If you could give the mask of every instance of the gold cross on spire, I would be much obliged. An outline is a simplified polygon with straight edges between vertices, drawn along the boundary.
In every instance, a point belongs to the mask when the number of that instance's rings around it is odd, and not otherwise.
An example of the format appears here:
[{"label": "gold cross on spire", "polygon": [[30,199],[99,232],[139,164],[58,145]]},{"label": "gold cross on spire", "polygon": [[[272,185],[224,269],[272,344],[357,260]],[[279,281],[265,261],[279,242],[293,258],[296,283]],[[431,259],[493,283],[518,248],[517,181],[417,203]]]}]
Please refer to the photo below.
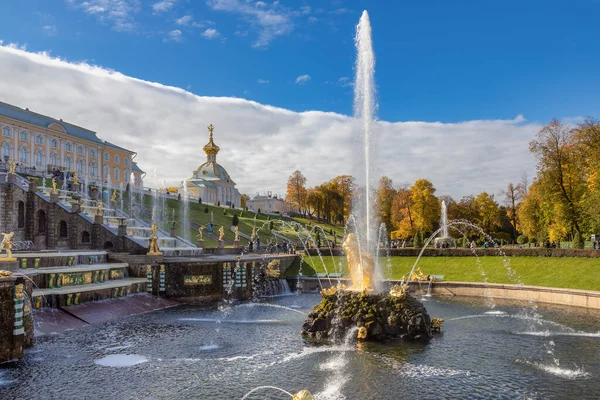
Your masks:
[{"label": "gold cross on spire", "polygon": [[211,123],[208,127],[209,132],[210,136],[211,141],[212,139],[214,127]]}]

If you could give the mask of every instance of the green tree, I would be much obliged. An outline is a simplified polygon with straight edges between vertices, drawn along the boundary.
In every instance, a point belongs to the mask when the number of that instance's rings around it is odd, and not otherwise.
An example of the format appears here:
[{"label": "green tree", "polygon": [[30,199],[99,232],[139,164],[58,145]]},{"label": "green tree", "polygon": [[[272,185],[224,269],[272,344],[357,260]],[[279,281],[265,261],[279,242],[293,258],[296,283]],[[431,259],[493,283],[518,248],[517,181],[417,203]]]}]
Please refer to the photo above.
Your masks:
[{"label": "green tree", "polygon": [[234,213],[232,219],[232,226],[238,226],[239,224],[239,219],[237,213]]},{"label": "green tree", "polygon": [[495,232],[495,229],[501,226],[500,210],[499,206],[495,201],[493,195],[489,195],[487,192],[483,192],[475,198],[475,202],[477,209],[477,214],[476,223],[488,234]]},{"label": "green tree", "polygon": [[380,178],[376,199],[376,207],[377,207],[379,223],[384,223],[388,233],[391,233],[393,229],[392,218],[392,204],[396,192],[393,186],[392,180],[385,176]]}]

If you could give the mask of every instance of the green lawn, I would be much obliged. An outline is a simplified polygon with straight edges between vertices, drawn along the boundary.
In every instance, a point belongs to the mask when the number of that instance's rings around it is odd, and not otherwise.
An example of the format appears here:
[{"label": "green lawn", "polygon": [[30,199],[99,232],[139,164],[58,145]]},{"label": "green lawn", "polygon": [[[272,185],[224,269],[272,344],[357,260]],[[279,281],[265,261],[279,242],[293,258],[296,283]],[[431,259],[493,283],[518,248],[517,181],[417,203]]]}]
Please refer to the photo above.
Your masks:
[{"label": "green lawn", "polygon": [[[516,273],[514,278],[509,277],[502,258],[488,256],[479,258],[480,265],[475,257],[423,257],[417,266],[426,274],[437,275],[444,275],[444,281],[482,282],[483,278],[480,270],[480,266],[485,272],[489,283],[504,283],[515,284],[519,283],[519,279],[526,285],[592,290],[600,291],[600,259],[589,258],[514,257],[510,259],[510,266]],[[381,257],[380,261],[384,267],[384,278],[400,279],[409,272],[417,257],[391,257],[388,261],[387,257]],[[311,258],[304,256],[303,273],[310,276],[316,272],[326,272],[322,262],[315,256]],[[323,257],[325,266],[329,272],[341,271],[346,274],[347,266],[345,257]],[[297,274],[298,265],[288,272],[288,277]]]}]

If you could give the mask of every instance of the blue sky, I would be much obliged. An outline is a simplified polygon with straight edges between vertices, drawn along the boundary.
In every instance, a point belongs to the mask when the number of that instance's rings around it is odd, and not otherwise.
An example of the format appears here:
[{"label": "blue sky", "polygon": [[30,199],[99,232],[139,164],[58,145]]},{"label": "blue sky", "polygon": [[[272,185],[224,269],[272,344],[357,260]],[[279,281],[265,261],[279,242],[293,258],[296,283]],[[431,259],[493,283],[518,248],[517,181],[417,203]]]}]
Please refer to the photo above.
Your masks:
[{"label": "blue sky", "polygon": [[388,121],[432,121],[453,122],[483,119],[512,119],[521,113],[529,121],[545,122],[554,117],[598,116],[600,101],[600,55],[598,51],[600,2],[593,0],[555,1],[430,1],[426,2],[322,0],[317,1],[171,0],[22,0],[0,2],[0,41],[27,46],[28,51],[49,51],[52,56],[75,62],[84,61],[134,77],[186,89],[198,95],[239,97],[296,111],[317,110],[352,114],[353,38],[355,26],[363,9],[368,9],[373,27],[373,38],[377,61],[376,74],[380,119]]}]

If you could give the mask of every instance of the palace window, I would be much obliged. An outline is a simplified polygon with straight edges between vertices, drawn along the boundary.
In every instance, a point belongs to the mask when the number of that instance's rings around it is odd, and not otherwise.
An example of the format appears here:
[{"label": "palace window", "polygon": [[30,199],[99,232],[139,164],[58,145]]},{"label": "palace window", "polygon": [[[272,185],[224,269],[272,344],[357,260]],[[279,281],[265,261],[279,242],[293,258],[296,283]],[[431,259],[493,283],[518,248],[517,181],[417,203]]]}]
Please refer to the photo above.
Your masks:
[{"label": "palace window", "polygon": [[20,148],[19,153],[19,162],[23,164],[27,164],[29,159],[29,149],[25,146],[24,146]]},{"label": "palace window", "polygon": [[104,179],[106,179],[110,178],[110,174],[109,165],[107,165],[107,164],[103,166],[103,175]]},{"label": "palace window", "polygon": [[44,143],[44,137],[41,135],[37,135],[36,138],[36,144],[40,144],[43,145]]},{"label": "palace window", "polygon": [[120,162],[120,159],[118,155],[114,155],[113,162],[117,164]]},{"label": "palace window", "polygon": [[127,169],[126,168],[123,172],[123,179],[125,183],[129,183],[130,179],[129,170]]},{"label": "palace window", "polygon": [[129,165],[129,159],[126,157],[125,157],[123,162],[125,166]]},{"label": "palace window", "polygon": [[53,148],[57,148],[58,146],[58,141],[56,139],[52,139],[51,143],[51,147]]},{"label": "palace window", "polygon": [[71,170],[72,166],[72,161],[70,157],[65,157],[64,162],[64,163],[63,167],[68,170]]},{"label": "palace window", "polygon": [[84,167],[85,165],[83,159],[79,159],[77,162],[77,170],[79,174],[84,174]]},{"label": "palace window", "polygon": [[8,142],[4,142],[2,146],[2,158],[7,160],[12,158],[12,147],[10,143]]},{"label": "palace window", "polygon": [[82,146],[79,146],[77,150],[77,153],[81,155],[85,154],[84,153],[84,150]]},{"label": "palace window", "polygon": [[119,180],[120,178],[120,171],[119,167],[114,167],[113,172],[113,177],[115,182]]},{"label": "palace window", "polygon": [[53,166],[59,166],[59,159],[57,154],[56,153],[52,153],[50,157],[50,164]]},{"label": "palace window", "polygon": [[90,156],[91,158],[95,158],[96,156],[96,151],[93,149],[91,149],[90,152]]},{"label": "palace window", "polygon": [[27,141],[28,139],[28,135],[26,131],[21,131],[20,136],[20,140],[23,141]]},{"label": "palace window", "polygon": [[108,153],[106,151],[104,154],[104,161],[109,161],[110,157]]},{"label": "palace window", "polygon": [[38,149],[35,153],[35,164],[38,168],[39,167],[43,166],[44,162],[44,155],[42,151]]},{"label": "palace window", "polygon": [[94,162],[90,162],[89,167],[90,174],[93,178],[94,177],[97,175],[97,170],[96,163]]},{"label": "palace window", "polygon": [[5,126],[2,128],[3,136],[9,137],[12,137],[12,132],[10,127],[6,126]]},{"label": "palace window", "polygon": [[71,150],[72,152],[72,147],[71,143],[67,142],[65,146],[66,151],[70,152]]}]

